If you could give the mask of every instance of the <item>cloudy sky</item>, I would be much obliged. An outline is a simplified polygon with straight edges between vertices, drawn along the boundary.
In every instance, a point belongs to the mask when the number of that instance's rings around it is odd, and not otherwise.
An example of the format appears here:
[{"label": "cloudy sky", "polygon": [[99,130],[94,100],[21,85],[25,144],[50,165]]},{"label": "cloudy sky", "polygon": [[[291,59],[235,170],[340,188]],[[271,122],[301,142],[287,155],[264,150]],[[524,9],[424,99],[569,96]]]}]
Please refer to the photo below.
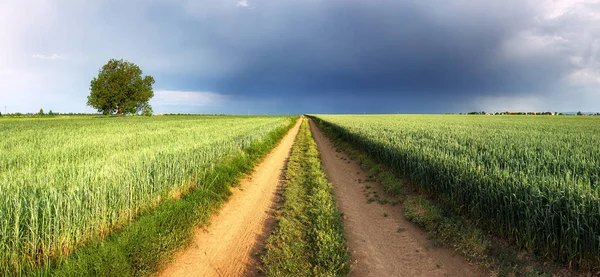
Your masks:
[{"label": "cloudy sky", "polygon": [[504,0],[500,1],[450,0],[415,1],[349,0],[1,0],[0,5],[0,112],[6,105],[9,112],[35,112],[40,108],[62,112],[92,112],[85,104],[90,81],[110,58],[124,59],[135,63],[156,79],[153,105],[156,112],[262,114],[315,113],[441,113],[477,110],[496,111],[513,110],[600,111],[600,0]]}]

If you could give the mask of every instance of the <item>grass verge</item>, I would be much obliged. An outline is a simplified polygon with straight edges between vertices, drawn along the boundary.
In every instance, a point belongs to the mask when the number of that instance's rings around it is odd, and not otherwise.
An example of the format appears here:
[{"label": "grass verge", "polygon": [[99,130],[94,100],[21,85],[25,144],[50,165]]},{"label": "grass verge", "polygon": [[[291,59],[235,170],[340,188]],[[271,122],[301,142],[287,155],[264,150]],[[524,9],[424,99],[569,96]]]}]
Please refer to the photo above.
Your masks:
[{"label": "grass verge", "polygon": [[297,120],[292,120],[287,126],[279,128],[270,134],[264,140],[254,143],[237,156],[233,157],[218,165],[201,180],[197,180],[195,188],[190,191],[182,198],[178,200],[170,199],[163,202],[154,209],[141,215],[135,220],[120,230],[113,232],[105,239],[97,239],[70,255],[45,268],[41,268],[27,275],[42,276],[149,276],[156,272],[173,257],[176,250],[188,244],[191,240],[195,226],[208,224],[210,216],[219,209],[231,194],[230,186],[238,184],[241,178],[246,174],[252,171],[254,165],[261,161],[294,125]]},{"label": "grass verge", "polygon": [[[485,232],[467,219],[454,214],[451,208],[445,206],[442,199],[437,199],[422,192],[380,161],[374,159],[365,152],[343,139],[344,135],[328,123],[317,118],[309,116],[313,121],[335,145],[338,152],[344,152],[352,159],[358,162],[361,167],[369,173],[368,181],[378,181],[389,196],[397,198],[390,203],[403,203],[405,218],[413,222],[424,230],[435,245],[443,246],[453,249],[471,262],[488,268],[494,276],[577,276],[578,273],[540,257],[514,247],[505,241]],[[367,202],[379,200],[372,197]]]},{"label": "grass verge", "polygon": [[262,259],[264,273],[268,276],[346,276],[350,269],[350,257],[345,241],[342,220],[335,204],[331,186],[323,170],[318,149],[312,137],[307,120],[304,120],[291,153],[285,173],[285,180],[282,190],[284,201],[282,206],[278,212],[279,216],[277,226],[267,241],[266,252]]}]

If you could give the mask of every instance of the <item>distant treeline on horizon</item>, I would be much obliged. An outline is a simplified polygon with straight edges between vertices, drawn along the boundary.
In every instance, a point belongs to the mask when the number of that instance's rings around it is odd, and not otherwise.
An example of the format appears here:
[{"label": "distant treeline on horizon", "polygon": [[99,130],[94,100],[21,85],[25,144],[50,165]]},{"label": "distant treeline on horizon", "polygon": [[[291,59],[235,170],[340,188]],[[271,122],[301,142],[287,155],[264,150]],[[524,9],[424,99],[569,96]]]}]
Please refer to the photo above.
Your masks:
[{"label": "distant treeline on horizon", "polygon": [[[508,112],[510,111],[500,112],[472,111],[473,112],[461,113],[445,113],[449,115],[455,114],[462,115],[546,115],[587,116],[600,116],[600,112],[528,112]],[[4,113],[0,112],[0,117],[41,117],[64,116],[85,116],[108,117],[118,117],[118,115],[105,115],[101,113],[72,113],[74,112],[64,113],[54,112],[51,110],[47,113],[43,113],[42,111],[35,113],[30,112],[26,113],[17,112],[13,113]],[[230,114],[208,114],[186,113],[167,113],[163,114],[154,114],[154,116],[257,116],[259,115]],[[136,117],[141,115],[132,115]]]},{"label": "distant treeline on horizon", "polygon": [[65,116],[100,116],[103,114],[97,113],[62,113],[49,111],[48,113],[30,113],[32,112],[26,113],[17,112],[11,113],[0,113],[0,116],[17,117],[30,117],[51,116],[60,116],[58,115]]},{"label": "distant treeline on horizon", "polygon": [[[13,117],[39,117],[62,116],[87,116],[108,117],[118,117],[118,114],[109,115],[105,115],[101,113],[75,113],[71,112],[69,113],[65,113],[53,112],[51,111],[47,113],[23,113],[19,112],[11,113],[1,113],[0,111],[0,116]],[[247,115],[225,114],[205,114],[183,113],[168,113],[164,114],[155,114],[155,116],[245,116]],[[135,116],[141,116],[139,115],[132,115]],[[255,115],[249,115],[252,116],[257,116]],[[132,116],[131,114],[127,116]]]},{"label": "distant treeline on horizon", "polygon": [[459,113],[459,115],[568,115],[591,116],[600,116],[600,112],[593,113],[587,112],[564,112],[566,113],[558,112],[508,112],[510,111],[502,112],[494,112],[476,111],[478,112]]}]

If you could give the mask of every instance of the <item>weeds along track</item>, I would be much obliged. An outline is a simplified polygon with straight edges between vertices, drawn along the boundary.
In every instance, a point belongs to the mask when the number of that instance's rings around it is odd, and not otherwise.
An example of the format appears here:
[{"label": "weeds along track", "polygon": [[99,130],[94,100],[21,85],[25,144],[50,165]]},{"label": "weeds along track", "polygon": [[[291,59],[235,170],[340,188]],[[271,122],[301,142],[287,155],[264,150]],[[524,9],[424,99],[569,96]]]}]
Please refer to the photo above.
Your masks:
[{"label": "weeds along track", "polygon": [[350,256],[347,249],[344,237],[344,231],[341,217],[336,207],[331,186],[323,170],[318,149],[312,137],[308,121],[304,119],[289,159],[282,191],[284,202],[278,213],[278,221],[276,229],[268,239],[265,256],[263,258],[263,270],[267,276],[345,276],[350,271]]},{"label": "weeds along track", "polygon": [[155,270],[162,259],[189,239],[193,226],[204,222],[230,194],[229,185],[233,184],[275,145],[293,124],[289,117],[247,117],[165,116],[148,118],[96,118],[32,120],[28,119],[2,120],[0,132],[4,139],[0,141],[0,220],[0,275],[53,272],[57,275],[145,275]]},{"label": "weeds along track", "polygon": [[472,116],[420,115],[318,115],[316,119],[336,133],[338,137],[362,149],[375,159],[385,164],[429,194],[435,195],[438,201],[458,214],[466,215],[485,230],[508,239],[515,245],[538,253],[551,259],[586,269],[597,269],[600,263],[600,197],[597,186],[600,182],[598,171],[600,164],[599,132],[600,122],[597,118],[567,117],[502,116],[494,117]]}]

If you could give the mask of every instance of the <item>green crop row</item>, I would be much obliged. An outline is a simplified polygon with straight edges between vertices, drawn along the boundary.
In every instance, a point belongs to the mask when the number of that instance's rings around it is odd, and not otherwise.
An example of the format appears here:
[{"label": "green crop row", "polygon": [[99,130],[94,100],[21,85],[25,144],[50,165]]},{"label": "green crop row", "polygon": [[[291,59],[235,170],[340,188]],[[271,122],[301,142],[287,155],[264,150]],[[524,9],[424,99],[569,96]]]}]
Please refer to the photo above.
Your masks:
[{"label": "green crop row", "polygon": [[206,191],[221,177],[211,173],[220,165],[238,155],[247,155],[244,150],[267,138],[271,133],[289,125],[291,121],[286,117],[190,117],[48,119],[22,119],[4,120],[0,122],[0,237],[0,275],[18,274],[42,267],[46,267],[91,241],[106,236],[114,230],[121,229],[140,214],[149,211],[166,200],[179,198],[191,189],[201,188]]},{"label": "green crop row", "polygon": [[323,170],[317,146],[312,137],[308,123],[305,119],[302,124],[291,153],[285,174],[286,181],[283,185],[283,192],[284,202],[281,208],[277,226],[267,243],[267,251],[263,259],[266,276],[344,276],[348,274],[350,267],[350,256],[345,243],[342,221],[335,204],[331,186]]},{"label": "green crop row", "polygon": [[527,117],[499,117],[432,115],[317,115],[318,119],[334,130],[337,135],[363,149],[373,157],[389,166],[426,192],[437,196],[441,202],[456,212],[467,216],[482,228],[507,239],[518,246],[538,253],[549,258],[584,268],[598,268],[600,264],[600,197],[598,187],[600,180],[600,120],[595,118]]}]

